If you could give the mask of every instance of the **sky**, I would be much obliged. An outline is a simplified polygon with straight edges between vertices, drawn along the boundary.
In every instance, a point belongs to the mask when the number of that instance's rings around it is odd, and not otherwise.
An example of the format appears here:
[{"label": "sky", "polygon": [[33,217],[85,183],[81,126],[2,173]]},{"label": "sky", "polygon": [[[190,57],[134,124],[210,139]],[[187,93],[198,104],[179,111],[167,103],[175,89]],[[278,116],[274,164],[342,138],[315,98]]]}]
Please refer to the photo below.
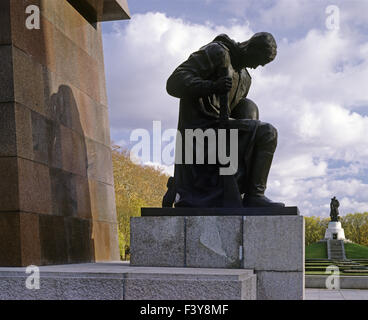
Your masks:
[{"label": "sky", "polygon": [[[273,125],[278,129],[279,139],[270,173],[266,195],[274,201],[282,201],[288,206],[298,206],[302,215],[328,217],[330,200],[334,195],[340,200],[340,215],[368,211],[368,23],[368,0],[147,0],[129,1],[131,20],[103,23],[103,36],[106,76],[110,115],[111,136],[114,143],[130,150],[136,142],[130,140],[131,131],[141,128],[152,131],[154,121],[161,120],[162,130],[177,128],[179,100],[168,95],[166,91],[166,81],[176,67],[188,58],[190,54],[211,41],[220,33],[225,33],[238,42],[247,41],[255,32],[266,31],[272,33],[278,44],[278,55],[271,64],[249,71],[253,79],[248,97],[258,104],[260,111],[260,119]],[[159,166],[171,174],[174,166],[166,163],[159,163],[152,158],[147,164]]]}]

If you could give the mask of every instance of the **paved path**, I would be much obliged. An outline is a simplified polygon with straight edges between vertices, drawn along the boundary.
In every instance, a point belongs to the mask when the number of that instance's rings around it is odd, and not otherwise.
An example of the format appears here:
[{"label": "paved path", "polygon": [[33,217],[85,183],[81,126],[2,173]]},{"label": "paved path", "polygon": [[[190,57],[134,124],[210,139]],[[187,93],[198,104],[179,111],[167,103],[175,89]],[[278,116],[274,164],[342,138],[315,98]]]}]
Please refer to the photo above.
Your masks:
[{"label": "paved path", "polygon": [[368,300],[368,290],[346,289],[337,290],[317,289],[305,289],[305,300]]}]

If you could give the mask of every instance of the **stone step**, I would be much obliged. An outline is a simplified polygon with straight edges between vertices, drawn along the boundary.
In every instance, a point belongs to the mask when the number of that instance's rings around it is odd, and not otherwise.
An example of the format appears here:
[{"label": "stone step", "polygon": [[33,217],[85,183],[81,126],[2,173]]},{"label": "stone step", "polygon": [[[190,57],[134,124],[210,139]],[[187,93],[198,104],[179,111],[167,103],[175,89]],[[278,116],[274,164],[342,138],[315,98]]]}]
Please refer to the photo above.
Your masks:
[{"label": "stone step", "polygon": [[329,240],[328,243],[328,253],[329,259],[336,260],[343,260],[345,259],[344,250],[344,242],[341,240]]},{"label": "stone step", "polygon": [[245,300],[253,300],[257,298],[257,276],[252,270],[246,269],[193,268],[145,267],[133,267],[126,263],[115,262],[117,263],[97,263],[70,265],[48,266],[40,267],[40,276],[39,283],[41,287],[37,290],[29,290],[26,286],[27,277],[26,268],[0,268],[0,300],[130,300]]}]

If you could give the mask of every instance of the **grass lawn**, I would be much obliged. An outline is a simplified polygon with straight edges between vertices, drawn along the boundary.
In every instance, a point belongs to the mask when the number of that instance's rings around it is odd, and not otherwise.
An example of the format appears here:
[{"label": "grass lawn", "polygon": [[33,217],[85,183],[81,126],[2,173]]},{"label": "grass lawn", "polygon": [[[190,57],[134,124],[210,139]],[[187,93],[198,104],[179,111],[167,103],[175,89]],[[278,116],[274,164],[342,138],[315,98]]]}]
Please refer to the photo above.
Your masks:
[{"label": "grass lawn", "polygon": [[[368,266],[368,246],[359,245],[354,243],[345,243],[345,252],[348,260],[349,259],[353,261],[339,262],[333,262],[335,264],[340,268],[340,275],[355,276],[368,276],[368,270],[366,269]],[[305,251],[306,260],[305,267],[305,271],[307,275],[320,274],[325,274],[326,267],[332,263],[331,260],[327,260],[327,242],[322,242],[320,243],[314,243],[308,246],[306,246]],[[355,270],[358,268],[360,270]]]},{"label": "grass lawn", "polygon": [[[345,243],[344,245],[345,247],[345,251],[347,259],[368,259],[368,247],[366,246],[353,243]],[[327,244],[328,243],[325,242],[321,243],[314,243],[310,245],[305,247],[305,253],[306,259],[327,259]]]},{"label": "grass lawn", "polygon": [[345,249],[346,257],[349,259],[368,259],[368,248],[367,246],[351,243],[345,243]]},{"label": "grass lawn", "polygon": [[305,248],[305,258],[308,259],[327,259],[327,243],[325,242],[321,243],[315,243],[311,244]]}]

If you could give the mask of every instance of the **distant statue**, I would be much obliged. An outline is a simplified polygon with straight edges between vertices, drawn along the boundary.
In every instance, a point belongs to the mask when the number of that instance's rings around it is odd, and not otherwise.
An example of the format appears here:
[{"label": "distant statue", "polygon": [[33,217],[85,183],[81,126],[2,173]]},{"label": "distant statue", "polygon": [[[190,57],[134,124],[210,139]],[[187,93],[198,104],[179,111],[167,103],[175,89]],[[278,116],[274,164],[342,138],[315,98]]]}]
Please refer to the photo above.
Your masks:
[{"label": "distant statue", "polygon": [[330,208],[330,213],[331,221],[334,222],[338,222],[339,218],[339,209],[338,211],[339,205],[340,205],[338,199],[337,201],[336,197],[334,197],[331,199]]},{"label": "distant statue", "polygon": [[[204,151],[205,163],[175,163],[174,177],[168,181],[168,191],[163,200],[163,207],[198,207],[284,207],[283,203],[273,202],[265,196],[266,184],[277,142],[277,131],[272,125],[259,120],[259,111],[257,105],[247,97],[251,84],[251,76],[246,69],[265,65],[273,61],[277,53],[277,46],[274,38],[270,33],[260,32],[252,36],[249,40],[239,43],[234,41],[224,34],[219,35],[211,42],[195,52],[172,73],[167,82],[167,92],[172,96],[180,98],[180,104],[178,130],[182,138],[182,144],[176,147],[176,153],[182,153],[182,159],[186,159],[186,148],[189,143],[185,134],[186,130],[202,130],[213,129],[218,135],[221,128],[236,129],[238,133],[237,143],[238,151],[238,159],[237,168],[234,174],[224,175],[219,174],[219,169],[225,166],[217,159],[216,163],[208,162],[210,151]],[[218,149],[227,150],[232,148],[227,139],[221,143],[217,142]],[[196,157],[196,145],[192,145],[191,153]],[[198,139],[194,141],[198,144]]]}]

